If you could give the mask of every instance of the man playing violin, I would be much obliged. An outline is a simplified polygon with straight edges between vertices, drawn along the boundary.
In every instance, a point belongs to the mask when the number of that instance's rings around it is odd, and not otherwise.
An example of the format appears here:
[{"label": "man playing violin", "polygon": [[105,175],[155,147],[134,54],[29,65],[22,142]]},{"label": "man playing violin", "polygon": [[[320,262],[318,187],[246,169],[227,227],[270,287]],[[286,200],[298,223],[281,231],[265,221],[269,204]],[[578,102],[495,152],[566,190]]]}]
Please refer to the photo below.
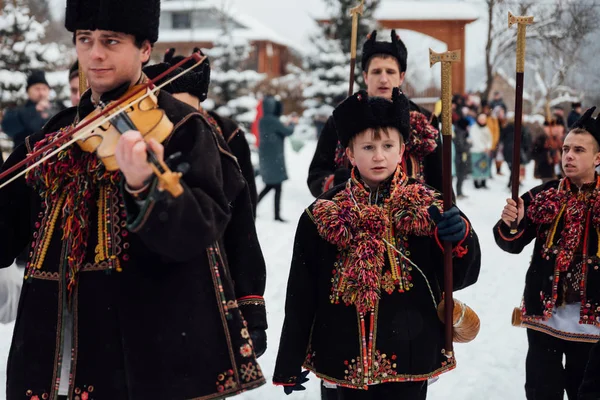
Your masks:
[{"label": "man playing violin", "polygon": [[[30,251],[7,368],[7,399],[70,399],[109,400],[225,398],[262,385],[265,381],[256,359],[249,329],[242,315],[265,306],[259,294],[237,299],[223,250],[224,232],[231,217],[230,204],[246,187],[236,162],[225,150],[224,140],[213,133],[203,116],[161,90],[156,94],[157,104],[173,127],[164,140],[145,140],[145,129],[125,129],[112,148],[118,169],[112,170],[94,153],[85,151],[82,142],[62,148],[57,155],[38,165],[0,190],[0,267],[7,267],[25,247]],[[83,93],[79,105],[59,113],[13,152],[2,168],[3,172],[25,159],[31,167],[42,156],[27,156],[67,135],[90,135],[90,131],[80,127],[87,117],[124,96],[128,90],[147,81],[141,66],[149,60],[153,44],[158,38],[160,0],[67,0],[66,28],[74,34],[79,66],[87,77],[90,89]],[[161,166],[165,158],[172,169],[185,173],[178,183],[183,191],[174,195],[149,164],[149,152]],[[145,110],[124,102],[129,121],[144,121]],[[118,126],[111,115],[111,120],[93,132],[99,137]]]}]

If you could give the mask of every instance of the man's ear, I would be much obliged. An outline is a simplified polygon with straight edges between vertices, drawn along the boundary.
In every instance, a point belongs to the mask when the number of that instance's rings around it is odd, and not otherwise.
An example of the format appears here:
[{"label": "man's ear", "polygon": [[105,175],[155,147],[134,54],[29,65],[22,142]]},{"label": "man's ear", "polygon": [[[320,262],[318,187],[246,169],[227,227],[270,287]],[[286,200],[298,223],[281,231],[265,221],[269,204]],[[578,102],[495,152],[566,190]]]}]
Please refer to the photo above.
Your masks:
[{"label": "man's ear", "polygon": [[400,162],[402,162],[404,153],[405,151],[405,145],[403,141],[400,147]]},{"label": "man's ear", "polygon": [[598,167],[600,164],[600,152],[596,153],[594,165],[596,166],[594,167]]},{"label": "man's ear", "polygon": [[353,151],[351,147],[352,146],[348,146],[345,151],[348,158],[352,166],[355,166],[355,160]]},{"label": "man's ear", "polygon": [[364,82],[367,82],[367,77],[368,75],[366,71],[363,71],[362,73]]},{"label": "man's ear", "polygon": [[141,53],[141,60],[143,64],[148,62],[150,58],[152,50],[152,46],[148,40],[145,40],[142,44],[140,51]]},{"label": "man's ear", "polygon": [[405,79],[406,73],[406,71],[402,71],[404,72],[400,72],[399,76],[400,78],[399,86],[401,86],[403,83]]}]

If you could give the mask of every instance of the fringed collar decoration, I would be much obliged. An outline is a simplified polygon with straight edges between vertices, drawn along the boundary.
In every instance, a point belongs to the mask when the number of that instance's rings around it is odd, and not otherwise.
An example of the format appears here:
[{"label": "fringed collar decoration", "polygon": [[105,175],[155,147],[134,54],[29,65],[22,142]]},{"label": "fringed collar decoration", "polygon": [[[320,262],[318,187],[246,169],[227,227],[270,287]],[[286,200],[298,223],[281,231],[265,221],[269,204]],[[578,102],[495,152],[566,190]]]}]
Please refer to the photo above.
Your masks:
[{"label": "fringed collar decoration", "polygon": [[587,214],[592,213],[592,222],[597,230],[600,226],[600,200],[597,195],[600,187],[600,177],[597,176],[595,182],[584,185],[581,189],[573,188],[569,178],[562,179],[557,188],[551,188],[538,193],[531,202],[527,210],[527,216],[535,223],[540,225],[544,224],[551,225],[545,246],[548,249],[553,248],[559,222],[564,214],[564,221],[560,237],[556,242],[557,249],[556,262],[557,270],[563,272],[569,270],[575,253],[579,248],[581,241],[585,234]]},{"label": "fringed collar decoration", "polygon": [[438,142],[439,131],[429,123],[429,121],[425,115],[418,111],[410,111],[410,121],[411,131],[410,136],[406,144],[406,153],[419,159],[422,159],[433,152],[437,148]]},{"label": "fringed collar decoration", "polygon": [[[52,214],[55,208],[60,207],[55,213],[58,218],[58,211],[62,212],[61,218],[63,233],[62,240],[66,243],[68,268],[66,272],[67,286],[70,293],[74,285],[77,273],[84,262],[89,234],[90,212],[90,205],[96,196],[99,185],[110,184],[116,191],[121,179],[120,171],[108,172],[95,154],[83,152],[78,146],[71,145],[57,154],[52,160],[44,163],[27,173],[26,178],[28,184],[37,190],[45,204],[46,214]],[[68,133],[69,128],[64,128],[58,131],[48,134],[45,138],[35,144],[34,151],[53,142],[63,135]],[[42,260],[37,267],[41,267]],[[50,231],[55,228],[51,226]]]},{"label": "fringed collar decoration", "polygon": [[372,193],[357,177],[355,170],[352,171],[352,178],[346,185],[345,189],[336,194],[332,200],[318,200],[312,211],[319,235],[332,244],[336,245],[341,251],[341,274],[343,282],[339,289],[343,301],[348,305],[354,304],[361,314],[373,309],[380,296],[382,270],[385,264],[386,244],[384,238],[390,229],[398,235],[431,236],[435,227],[426,209],[433,204],[441,208],[441,201],[435,192],[420,184],[408,184],[406,177],[398,167],[389,183],[390,188],[388,197],[384,199],[382,205],[372,204]]}]

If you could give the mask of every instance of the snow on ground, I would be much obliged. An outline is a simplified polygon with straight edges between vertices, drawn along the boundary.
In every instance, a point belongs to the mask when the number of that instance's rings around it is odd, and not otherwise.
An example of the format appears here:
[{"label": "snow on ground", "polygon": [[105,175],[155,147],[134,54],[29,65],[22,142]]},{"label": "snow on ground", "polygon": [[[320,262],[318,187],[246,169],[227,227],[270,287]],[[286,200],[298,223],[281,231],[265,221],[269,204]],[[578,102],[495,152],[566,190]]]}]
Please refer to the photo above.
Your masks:
[{"label": "snow on ground", "polygon": [[[472,343],[455,345],[458,366],[455,370],[445,374],[435,383],[430,386],[428,400],[517,400],[524,399],[524,363],[527,347],[525,330],[512,327],[509,321],[513,308],[519,304],[523,287],[525,274],[531,253],[531,245],[521,255],[512,255],[502,252],[494,243],[492,229],[499,217],[506,198],[510,196],[506,186],[509,172],[505,170],[505,176],[496,177],[488,182],[489,190],[475,190],[470,179],[464,185],[464,192],[470,197],[459,201],[458,205],[469,217],[479,237],[482,249],[482,266],[479,281],[473,286],[455,294],[457,298],[467,303],[477,311],[481,320],[481,330],[479,335]],[[268,381],[267,385],[236,397],[242,400],[274,400],[286,398],[281,388],[272,385],[271,381],[284,314],[285,295],[294,237],[297,221],[303,211],[313,200],[306,184],[308,167],[313,155],[316,143],[310,140],[298,153],[293,151],[290,143],[286,140],[286,160],[289,180],[283,184],[282,215],[289,222],[284,224],[273,220],[273,193],[268,194],[258,207],[257,228],[268,267],[266,297],[269,327],[268,332],[268,350],[259,360]],[[10,343],[13,324],[0,325],[0,388],[5,387],[5,366]],[[320,399],[318,381],[311,373],[306,392],[294,392],[291,398],[297,400],[316,400]],[[525,189],[535,186],[539,182],[532,178],[531,166],[529,166]],[[257,188],[262,189],[263,184],[258,177]],[[4,399],[4,390],[0,390],[0,399]]]}]

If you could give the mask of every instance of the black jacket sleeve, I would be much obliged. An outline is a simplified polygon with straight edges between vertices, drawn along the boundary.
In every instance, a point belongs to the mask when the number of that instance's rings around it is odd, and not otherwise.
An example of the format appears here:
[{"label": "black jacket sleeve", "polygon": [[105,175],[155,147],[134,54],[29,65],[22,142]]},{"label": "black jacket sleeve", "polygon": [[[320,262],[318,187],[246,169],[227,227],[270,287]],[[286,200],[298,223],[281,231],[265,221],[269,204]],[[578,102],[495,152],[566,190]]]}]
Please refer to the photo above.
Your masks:
[{"label": "black jacket sleeve", "polygon": [[[461,210],[461,215],[467,226],[465,237],[457,243],[453,244],[452,254],[453,290],[455,291],[463,289],[477,282],[480,271],[481,263],[481,250],[478,237],[466,215]],[[444,288],[444,266],[442,262],[438,271],[439,282],[440,288]],[[431,251],[442,252],[442,260],[443,258],[443,243],[438,239],[436,234],[434,239],[436,243],[435,248]]]},{"label": "black jacket sleeve", "polygon": [[173,198],[170,194],[157,191],[157,179],[155,179],[149,195],[143,206],[139,207],[123,188],[128,214],[129,230],[140,237],[146,246],[167,259],[176,262],[186,261],[199,255],[210,245],[221,239],[230,218],[229,203],[224,191],[223,176],[218,141],[208,126],[201,118],[199,114],[194,114],[177,124],[173,133],[165,147],[165,158],[177,152],[182,154],[180,162],[186,162],[190,167],[181,180],[184,191],[179,197]]},{"label": "black jacket sleeve", "polygon": [[330,179],[333,186],[333,176],[337,168],[335,161],[335,157],[338,139],[333,117],[329,117],[322,131],[318,141],[314,156],[309,168],[307,183],[312,195],[316,197],[320,196],[323,192],[329,189],[324,187],[325,183]]},{"label": "black jacket sleeve", "polygon": [[[24,176],[22,176],[0,190],[0,268],[8,267],[12,264],[17,256],[25,249],[31,238],[31,231],[30,218],[32,199],[34,195],[32,190],[26,183]],[[22,144],[15,149],[0,170],[4,171],[22,160],[26,157],[27,151],[25,144]],[[0,182],[2,183],[10,179],[10,177]]]},{"label": "black jacket sleeve", "polygon": [[264,298],[266,279],[266,269],[264,257],[259,243],[254,222],[254,216],[247,185],[239,195],[232,206],[232,218],[225,232],[224,243],[230,271],[239,308],[250,329],[258,329],[267,330],[267,322]]},{"label": "black jacket sleeve", "polygon": [[233,153],[237,159],[243,176],[248,184],[249,195],[252,206],[252,211],[255,216],[257,201],[257,191],[253,166],[252,167],[250,148],[245,136],[245,133],[240,127],[231,135],[226,138],[227,143]]},{"label": "black jacket sleeve", "polygon": [[494,237],[497,245],[503,250],[509,253],[516,254],[520,253],[527,245],[536,238],[537,230],[537,226],[527,217],[527,210],[536,193],[540,191],[542,187],[538,187],[520,196],[524,202],[524,217],[518,226],[516,234],[510,234],[510,227],[506,225],[502,219],[497,222],[493,229]]},{"label": "black jacket sleeve", "polygon": [[316,266],[320,264],[318,260],[319,255],[316,250],[321,240],[316,227],[308,213],[304,212],[301,217],[297,229],[286,296],[285,316],[273,379],[274,384],[284,385],[295,381],[296,377],[301,374],[301,368],[304,361],[317,306],[317,275]]}]

